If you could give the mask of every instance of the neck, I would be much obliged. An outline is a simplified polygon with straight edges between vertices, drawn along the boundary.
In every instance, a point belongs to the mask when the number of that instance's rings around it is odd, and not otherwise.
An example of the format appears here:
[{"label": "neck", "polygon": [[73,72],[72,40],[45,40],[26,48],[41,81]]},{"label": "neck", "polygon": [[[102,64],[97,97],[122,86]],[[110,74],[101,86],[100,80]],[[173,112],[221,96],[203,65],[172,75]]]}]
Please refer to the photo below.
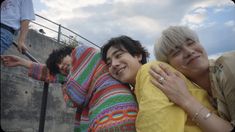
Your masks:
[{"label": "neck", "polygon": [[211,87],[209,74],[209,70],[205,72],[196,76],[193,78],[191,78],[191,80],[202,88],[206,90],[209,94],[210,96],[211,94]]}]

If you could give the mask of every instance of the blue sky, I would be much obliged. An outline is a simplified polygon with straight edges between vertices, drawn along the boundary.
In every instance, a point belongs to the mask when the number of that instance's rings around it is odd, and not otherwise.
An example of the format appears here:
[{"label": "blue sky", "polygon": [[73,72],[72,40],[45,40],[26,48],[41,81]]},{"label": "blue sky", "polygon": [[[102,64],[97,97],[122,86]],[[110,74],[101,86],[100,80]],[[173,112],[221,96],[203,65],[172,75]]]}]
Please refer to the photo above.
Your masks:
[{"label": "blue sky", "polygon": [[[63,26],[67,27],[98,45],[102,46],[108,39],[121,35],[127,35],[140,41],[149,51],[151,55],[150,59],[154,59],[153,52],[153,46],[156,40],[160,35],[162,30],[166,29],[169,25],[185,25],[195,30],[198,34],[202,45],[203,45],[210,56],[222,53],[228,51],[235,50],[235,4],[230,0],[167,0],[161,1],[151,0],[145,1],[147,0],[65,0],[33,0],[34,3],[35,13],[63,25]],[[47,23],[36,16],[36,22],[43,24],[57,30],[57,26]],[[89,45],[87,42],[77,36],[74,36],[80,41]],[[57,35],[49,32],[51,31],[46,31],[46,35],[53,36]],[[32,24],[32,28],[39,29],[36,25]]]}]

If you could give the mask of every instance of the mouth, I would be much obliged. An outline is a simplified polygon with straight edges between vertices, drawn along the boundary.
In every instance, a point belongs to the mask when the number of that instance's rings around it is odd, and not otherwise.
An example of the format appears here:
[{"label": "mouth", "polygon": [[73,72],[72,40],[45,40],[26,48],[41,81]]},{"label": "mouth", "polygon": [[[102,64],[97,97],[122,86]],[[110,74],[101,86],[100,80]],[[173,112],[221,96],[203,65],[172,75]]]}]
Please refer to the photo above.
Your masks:
[{"label": "mouth", "polygon": [[188,60],[187,65],[188,65],[194,61],[195,60],[199,58],[201,56],[199,55],[195,56],[194,56]]},{"label": "mouth", "polygon": [[118,69],[115,74],[118,76],[119,75],[125,70],[125,67],[122,67]]},{"label": "mouth", "polygon": [[67,65],[63,67],[62,71],[67,74],[69,73],[71,66],[69,65]]}]

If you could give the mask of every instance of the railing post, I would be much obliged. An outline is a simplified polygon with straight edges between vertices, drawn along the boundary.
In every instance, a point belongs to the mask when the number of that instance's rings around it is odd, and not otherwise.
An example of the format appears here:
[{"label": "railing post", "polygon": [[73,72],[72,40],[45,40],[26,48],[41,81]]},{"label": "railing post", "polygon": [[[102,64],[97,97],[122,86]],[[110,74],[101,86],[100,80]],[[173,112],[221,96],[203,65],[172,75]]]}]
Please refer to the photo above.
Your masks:
[{"label": "railing post", "polygon": [[44,128],[46,113],[47,101],[48,91],[49,83],[46,83],[45,81],[44,86],[42,98],[41,107],[40,119],[39,126],[39,132],[44,132]]},{"label": "railing post", "polygon": [[[44,128],[46,113],[47,101],[48,91],[49,83],[45,82],[44,83],[43,93],[42,97],[41,108],[40,116],[39,125],[39,132],[44,132]],[[30,60],[34,62],[39,63],[39,61],[34,58],[28,51],[25,51],[21,53],[26,56],[30,59]],[[14,42],[13,41],[13,45],[17,47],[18,47],[16,43]]]},{"label": "railing post", "polygon": [[61,30],[61,25],[59,23],[58,31],[58,35],[57,42],[60,43]]}]

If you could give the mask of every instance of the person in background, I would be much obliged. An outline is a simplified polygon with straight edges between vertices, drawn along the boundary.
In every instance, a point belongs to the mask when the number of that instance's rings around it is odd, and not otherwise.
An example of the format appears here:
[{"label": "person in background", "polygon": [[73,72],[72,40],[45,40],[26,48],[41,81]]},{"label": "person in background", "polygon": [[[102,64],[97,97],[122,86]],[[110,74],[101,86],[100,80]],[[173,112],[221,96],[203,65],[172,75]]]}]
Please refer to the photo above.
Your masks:
[{"label": "person in background", "polygon": [[[183,85],[193,96],[193,97],[199,101],[202,105],[198,107],[194,107],[194,111],[192,113],[188,113],[185,110],[174,103],[159,89],[154,86],[151,82],[151,77],[148,71],[152,65],[156,66],[164,64],[170,67],[170,66],[165,63],[157,61],[147,62],[148,52],[142,46],[140,42],[131,38],[127,36],[118,36],[110,39],[101,49],[102,58],[106,63],[109,68],[109,71],[112,76],[118,80],[124,83],[128,83],[134,87],[134,92],[136,96],[139,107],[139,109],[136,120],[136,127],[137,131],[142,132],[199,132],[203,131],[214,132],[228,131],[231,129],[231,125],[226,121],[220,118],[215,114],[209,112],[215,110],[210,102],[209,103],[208,97],[209,97],[206,91],[193,83],[171,67],[170,69],[171,71],[176,72],[178,76],[182,77],[183,79],[179,84],[179,86]],[[206,127],[204,123],[205,122],[209,123],[210,121],[218,123],[211,127]],[[203,115],[197,115],[198,109],[203,109],[208,111],[203,111]],[[200,119],[201,122],[196,122],[194,121]],[[160,78],[161,82],[163,80]]]},{"label": "person in background", "polygon": [[206,130],[221,131],[227,131],[233,127],[234,129],[235,121],[235,69],[234,71],[235,63],[235,51],[224,53],[222,56],[215,60],[209,60],[207,54],[205,50],[200,43],[199,39],[196,33],[192,30],[185,26],[171,26],[163,31],[161,37],[157,41],[155,45],[155,55],[157,60],[165,62],[171,65],[177,70],[183,74],[190,80],[208,93],[211,102],[217,110],[220,116],[221,117],[230,122],[228,129],[225,129],[224,126],[217,121],[217,118],[213,112],[205,107],[189,92],[184,83],[181,77],[169,70],[167,66],[161,65],[163,66],[159,68],[152,65],[150,72],[153,78],[152,83],[165,93],[168,98],[173,102],[182,108],[187,114],[191,116],[196,123],[201,126]]},{"label": "person in background", "polygon": [[50,82],[60,82],[64,84],[63,89],[64,97],[69,105],[77,108],[75,120],[75,132],[100,131],[120,131],[135,132],[135,121],[138,109],[137,103],[133,94],[133,93],[129,87],[117,81],[111,77],[105,64],[101,59],[100,52],[92,47],[83,46],[79,46],[75,48],[67,46],[66,47],[58,49],[52,52],[46,62],[47,68],[45,65],[32,62],[16,56],[6,55],[2,55],[1,59],[4,65],[9,67],[22,66],[26,67],[29,71],[29,75],[35,79]]},{"label": "person in background", "polygon": [[30,21],[35,19],[35,17],[33,5],[32,0],[4,0],[1,4],[1,17],[0,21],[1,43],[1,55],[11,46],[13,42],[13,38],[17,33],[19,30],[19,36],[17,41],[18,45],[18,48],[19,52],[23,52],[23,51],[27,50],[27,48],[25,44],[25,39],[27,35]]}]

